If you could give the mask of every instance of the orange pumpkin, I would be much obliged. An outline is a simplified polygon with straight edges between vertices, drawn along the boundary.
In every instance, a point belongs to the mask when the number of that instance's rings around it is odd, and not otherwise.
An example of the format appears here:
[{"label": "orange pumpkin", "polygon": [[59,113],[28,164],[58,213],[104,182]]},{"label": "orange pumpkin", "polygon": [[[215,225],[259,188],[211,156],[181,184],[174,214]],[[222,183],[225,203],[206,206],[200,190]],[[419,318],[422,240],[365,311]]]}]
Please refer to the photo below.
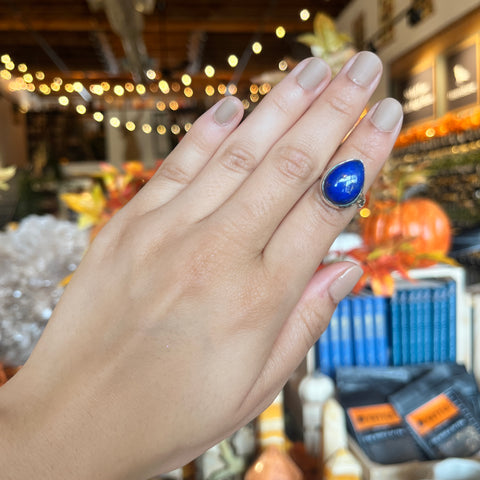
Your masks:
[{"label": "orange pumpkin", "polygon": [[394,240],[409,240],[415,253],[420,254],[447,254],[451,244],[452,231],[450,221],[443,209],[434,201],[423,198],[412,198],[399,203],[393,201],[375,203],[370,216],[362,220],[363,228],[363,240],[367,246],[372,247],[384,244]]}]

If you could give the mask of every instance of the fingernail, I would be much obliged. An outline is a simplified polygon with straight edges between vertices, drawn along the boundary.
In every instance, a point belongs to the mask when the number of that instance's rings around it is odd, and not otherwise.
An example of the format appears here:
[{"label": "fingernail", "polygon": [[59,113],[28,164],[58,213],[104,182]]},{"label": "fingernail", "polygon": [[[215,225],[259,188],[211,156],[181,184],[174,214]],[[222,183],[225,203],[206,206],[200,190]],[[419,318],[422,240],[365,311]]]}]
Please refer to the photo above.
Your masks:
[{"label": "fingernail", "polygon": [[311,90],[318,86],[326,76],[328,72],[328,68],[324,62],[318,58],[312,58],[302,71],[297,75],[297,81],[300,86],[306,90]]},{"label": "fingernail", "polygon": [[372,52],[365,51],[359,53],[350,67],[347,74],[350,79],[359,86],[365,87],[371,84],[381,71],[382,69],[382,65],[380,59]]},{"label": "fingernail", "polygon": [[231,97],[227,97],[223,103],[218,107],[214,114],[215,121],[220,125],[224,125],[230,122],[238,112],[238,104]]},{"label": "fingernail", "polygon": [[396,100],[392,98],[386,98],[379,103],[371,118],[371,122],[381,131],[390,132],[394,130],[403,117],[402,105]]},{"label": "fingernail", "polygon": [[359,265],[353,265],[342,273],[330,286],[328,290],[330,296],[334,303],[338,304],[345,296],[349,294],[358,282],[363,274],[363,271]]}]

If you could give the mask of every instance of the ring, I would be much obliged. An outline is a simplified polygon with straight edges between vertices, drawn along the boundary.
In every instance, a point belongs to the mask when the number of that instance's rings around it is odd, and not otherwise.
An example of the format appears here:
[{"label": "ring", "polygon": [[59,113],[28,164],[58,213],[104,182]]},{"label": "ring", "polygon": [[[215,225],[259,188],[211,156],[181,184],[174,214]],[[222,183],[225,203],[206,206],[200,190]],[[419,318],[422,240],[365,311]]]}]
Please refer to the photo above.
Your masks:
[{"label": "ring", "polygon": [[356,204],[358,208],[362,208],[365,204],[365,197],[363,191],[365,176],[365,170],[363,162],[358,159],[350,159],[334,166],[325,173],[322,182],[322,193],[327,203],[336,208],[345,208]]}]

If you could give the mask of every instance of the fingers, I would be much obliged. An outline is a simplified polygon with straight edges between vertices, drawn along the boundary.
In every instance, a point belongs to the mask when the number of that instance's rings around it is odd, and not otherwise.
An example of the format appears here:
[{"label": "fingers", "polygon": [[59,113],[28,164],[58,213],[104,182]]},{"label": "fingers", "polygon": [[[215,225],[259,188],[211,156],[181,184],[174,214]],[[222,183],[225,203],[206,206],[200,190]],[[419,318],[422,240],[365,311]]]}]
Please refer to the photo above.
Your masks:
[{"label": "fingers", "polygon": [[[355,206],[344,209],[335,208],[326,203],[321,187],[320,179],[309,190],[282,222],[271,239],[264,251],[264,261],[274,271],[279,269],[293,281],[307,278],[321,261],[333,241],[350,221],[356,210]],[[365,167],[365,191],[369,188],[389,154],[401,126],[402,116],[402,107],[396,100],[387,98],[377,104],[363,119],[333,157],[328,167],[353,158],[361,159]],[[289,258],[293,262],[279,266],[277,258]],[[290,240],[296,238],[295,244]],[[297,234],[301,231],[302,235]]]},{"label": "fingers", "polygon": [[146,187],[140,191],[135,200],[142,212],[150,211],[166,203],[173,198],[191,182],[242,119],[243,113],[243,106],[239,99],[232,97],[227,97],[218,103],[204,114],[197,120],[184,138],[162,164]]},{"label": "fingers", "polygon": [[381,63],[377,56],[369,52],[361,52],[350,61],[308,110],[270,150],[263,161],[227,204],[219,211],[226,219],[237,218],[240,223],[239,230],[249,233],[255,247],[261,252],[271,236],[283,219],[300,198],[319,177],[333,154],[359,117],[379,81],[382,69]]},{"label": "fingers", "polygon": [[316,57],[301,62],[286,78],[271,91],[249,116],[229,137],[222,145],[182,197],[182,205],[188,206],[193,217],[202,218],[207,216],[225,202],[251,174],[271,148],[305,112],[326,86],[330,78],[330,70],[324,62]]},{"label": "fingers", "polygon": [[340,262],[330,265],[316,273],[307,286],[300,300],[282,328],[276,339],[269,357],[246,401],[254,404],[260,398],[276,394],[283,386],[293,371],[305,357],[307,353],[327,327],[329,321],[337,305],[354,287],[363,273],[360,267],[350,262]]}]

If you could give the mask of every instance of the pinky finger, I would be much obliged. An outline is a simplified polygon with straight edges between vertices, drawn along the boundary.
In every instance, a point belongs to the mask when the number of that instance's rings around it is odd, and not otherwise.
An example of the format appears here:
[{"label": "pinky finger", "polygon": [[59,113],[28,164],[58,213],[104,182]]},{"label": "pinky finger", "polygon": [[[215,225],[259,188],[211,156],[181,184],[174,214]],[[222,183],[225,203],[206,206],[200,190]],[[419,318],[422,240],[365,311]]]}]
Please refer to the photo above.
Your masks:
[{"label": "pinky finger", "polygon": [[215,105],[201,116],[193,125],[186,135],[173,151],[169,154],[155,174],[145,187],[137,195],[135,201],[137,208],[143,213],[153,210],[168,202],[180,193],[199,173],[219,147],[240,122],[243,115],[243,107],[241,101],[234,97],[227,97]]},{"label": "pinky finger", "polygon": [[348,295],[360,279],[363,273],[361,267],[351,262],[340,262],[330,265],[320,270],[314,275],[296,306],[284,324],[273,346],[272,351],[246,401],[258,402],[259,398],[271,397],[281,389],[292,373],[298,366],[327,327],[331,317],[339,302]]}]

